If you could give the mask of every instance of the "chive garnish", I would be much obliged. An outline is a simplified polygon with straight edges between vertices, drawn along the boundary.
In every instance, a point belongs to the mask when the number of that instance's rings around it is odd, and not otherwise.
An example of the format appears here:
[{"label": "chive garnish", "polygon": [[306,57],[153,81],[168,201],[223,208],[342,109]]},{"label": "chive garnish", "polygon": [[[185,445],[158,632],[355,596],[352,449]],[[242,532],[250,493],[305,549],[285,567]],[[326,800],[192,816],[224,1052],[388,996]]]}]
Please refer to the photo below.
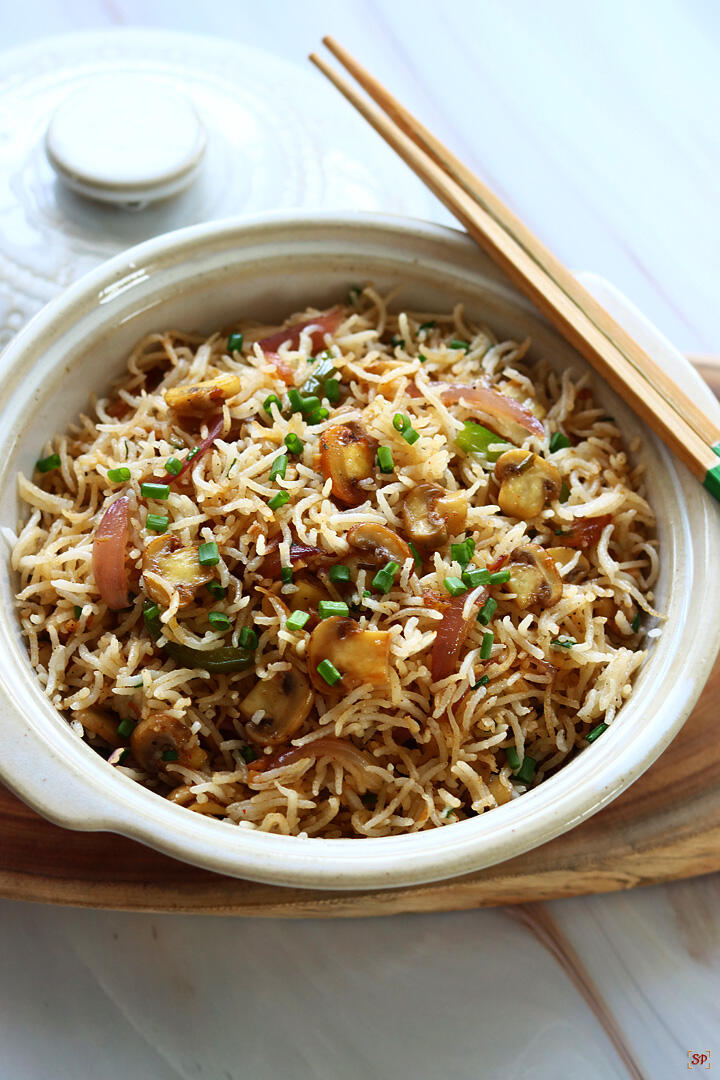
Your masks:
[{"label": "chive garnish", "polygon": [[275,404],[280,412],[282,408],[282,403],[279,397],[275,394],[270,394],[263,402],[263,409],[270,415],[272,414],[272,406]]},{"label": "chive garnish", "polygon": [[489,675],[482,675],[476,683],[472,685],[471,689],[474,691],[482,687],[487,685],[489,682]]},{"label": "chive garnish", "polygon": [[492,597],[488,597],[479,612],[476,620],[483,625],[488,625],[496,610],[498,605],[496,600]]},{"label": "chive garnish", "polygon": [[393,561],[389,561],[382,569],[378,571],[372,581],[372,586],[384,594],[388,593],[393,585],[395,576],[399,569],[399,565]]},{"label": "chive garnish", "polygon": [[418,331],[422,331],[432,329],[436,327],[436,322],[437,321],[433,320],[422,324],[418,327]]},{"label": "chive garnish", "polygon": [[640,627],[641,617],[641,613],[638,609],[631,624],[631,628],[634,633],[638,633]]},{"label": "chive garnish", "polygon": [[524,783],[529,784],[532,780],[536,769],[537,761],[529,755],[525,755],[521,766],[514,774],[517,779]]},{"label": "chive garnish", "polygon": [[423,560],[417,548],[412,541],[408,542],[408,546],[413,556],[415,563],[416,568],[421,568],[423,564]]},{"label": "chive garnish", "polygon": [[551,436],[549,442],[549,449],[551,453],[553,453],[561,449],[567,448],[571,446],[571,441],[566,435],[560,432],[554,432]]},{"label": "chive garnish", "polygon": [[371,597],[372,594],[370,590],[366,588],[364,588],[362,594],[363,598],[366,598]]},{"label": "chive garnish", "polygon": [[323,422],[328,419],[330,414],[328,409],[324,407],[320,407],[313,410],[313,411],[306,415],[305,419],[307,424],[313,426]]},{"label": "chive garnish", "polygon": [[490,580],[490,573],[484,568],[475,568],[471,570],[464,570],[462,574],[462,581],[470,588],[474,588],[483,585],[488,584]]},{"label": "chive garnish", "polygon": [[279,454],[274,460],[270,469],[269,480],[273,481],[279,476],[284,479],[288,463],[288,458],[286,454]]},{"label": "chive garnish", "polygon": [[286,584],[292,582],[293,578],[293,570],[292,566],[282,566],[280,570],[280,577],[282,582]]},{"label": "chive garnish", "polygon": [[509,569],[501,570],[489,574],[488,582],[491,584],[499,584],[509,582],[511,575]]},{"label": "chive garnish", "polygon": [[348,291],[347,298],[348,296],[348,303],[353,306],[357,304],[361,294],[361,290],[359,286],[351,286]]},{"label": "chive garnish", "polygon": [[226,594],[227,589],[218,582],[214,580],[206,583],[207,590],[214,596],[218,598],[223,598]]},{"label": "chive garnish", "polygon": [[230,334],[228,338],[227,347],[229,353],[238,352],[242,350],[244,339],[244,335],[238,332]]},{"label": "chive garnish", "polygon": [[490,658],[494,640],[494,633],[491,631],[486,631],[483,636],[479,655],[481,659],[485,660]]},{"label": "chive garnish", "polygon": [[604,723],[600,723],[588,733],[585,740],[589,743],[593,742],[608,729],[608,725]]},{"label": "chive garnish", "polygon": [[157,533],[162,534],[167,530],[169,523],[169,516],[149,513],[146,519],[146,528]]},{"label": "chive garnish", "polygon": [[420,436],[417,430],[412,427],[410,427],[401,433],[403,438],[409,445],[412,445],[418,440]]},{"label": "chive garnish", "polygon": [[394,462],[392,452],[390,448],[386,446],[380,446],[377,452],[377,463],[382,473],[387,474],[392,473],[394,469]]},{"label": "chive garnish", "polygon": [[314,394],[303,396],[297,388],[293,387],[288,392],[288,398],[292,412],[300,412],[304,414],[310,414],[321,407],[321,400]]},{"label": "chive garnish", "polygon": [[330,660],[324,659],[316,668],[317,672],[329,686],[335,685],[342,677],[341,673],[335,667]]},{"label": "chive garnish", "polygon": [[219,552],[217,543],[214,541],[199,544],[198,555],[198,560],[201,565],[216,565],[219,561]]},{"label": "chive garnish", "polygon": [[467,585],[458,577],[450,576],[445,578],[443,583],[446,590],[453,596],[460,596],[468,591]]},{"label": "chive garnish", "polygon": [[181,461],[174,457],[170,457],[165,463],[164,467],[167,472],[176,477],[181,471],[183,466]]},{"label": "chive garnish", "polygon": [[60,467],[61,461],[59,454],[54,453],[46,457],[37,461],[35,466],[38,471],[42,473],[46,473]]},{"label": "chive garnish", "polygon": [[550,641],[551,646],[566,649],[570,649],[577,644],[576,640],[571,638],[557,638]]},{"label": "chive garnish", "polygon": [[341,564],[337,564],[330,567],[329,574],[330,581],[334,583],[346,583],[350,581],[351,577],[350,567]]},{"label": "chive garnish", "polygon": [[393,426],[397,431],[401,433],[408,429],[411,425],[410,417],[403,413],[396,413],[393,417]]},{"label": "chive garnish", "polygon": [[283,506],[290,501],[290,496],[288,492],[283,490],[279,492],[269,500],[268,505],[269,508],[274,511]]},{"label": "chive garnish", "polygon": [[427,361],[427,357],[423,354],[419,353],[418,356],[418,360],[422,363],[426,363]]},{"label": "chive garnish", "polygon": [[[473,421],[466,421],[463,425],[463,429],[455,436],[455,444],[466,453],[480,453],[490,462],[496,461],[505,450],[509,449],[511,444],[489,429]],[[489,446],[499,446],[496,450],[490,450]]]},{"label": "chive garnish", "polygon": [[460,543],[451,545],[451,558],[460,565],[463,570],[467,567],[475,551],[475,541],[471,538],[467,538]]},{"label": "chive garnish", "polygon": [[148,628],[158,619],[160,610],[157,604],[146,602],[143,608],[143,616],[145,623]]},{"label": "chive garnish", "polygon": [[340,617],[348,617],[349,613],[349,608],[346,602],[326,601],[319,601],[318,608],[318,612],[320,619],[324,619],[337,616]]},{"label": "chive garnish", "polygon": [[117,730],[117,735],[123,738],[127,738],[131,736],[136,726],[136,722],[129,718],[125,718],[118,723]]},{"label": "chive garnish", "polygon": [[287,629],[293,631],[297,631],[302,629],[310,618],[310,613],[302,610],[295,610],[288,618],[286,624]]},{"label": "chive garnish", "polygon": [[174,749],[168,749],[162,753],[161,757],[164,762],[173,762],[178,760],[178,751]]},{"label": "chive garnish", "polygon": [[120,467],[118,468],[108,470],[108,478],[112,483],[126,482],[130,480],[131,475],[130,470],[126,467]]},{"label": "chive garnish", "polygon": [[82,614],[82,608],[78,605],[74,605],[73,612],[75,619],[79,619]]},{"label": "chive garnish", "polygon": [[404,339],[396,335],[392,335],[390,344],[394,347],[403,347],[405,343]]},{"label": "chive garnish", "polygon": [[189,462],[193,460],[199,451],[199,447],[195,447],[190,450],[185,461]]},{"label": "chive garnish", "polygon": [[449,344],[449,348],[454,349],[461,349],[467,352],[470,350],[470,343],[466,341],[458,339],[453,339]]},{"label": "chive garnish", "polygon": [[288,452],[296,456],[302,454],[304,445],[297,434],[291,433],[285,436],[284,443],[288,450]]},{"label": "chive garnish", "polygon": [[505,749],[507,761],[513,771],[514,771],[520,768],[520,761],[515,747],[512,746]]},{"label": "chive garnish", "polygon": [[220,629],[226,629],[230,627],[231,621],[226,613],[215,611],[208,612],[208,621],[212,627]]},{"label": "chive garnish", "polygon": [[228,468],[226,475],[229,476],[233,468],[239,459],[235,458],[234,457],[233,461]]},{"label": "chive garnish", "polygon": [[570,490],[567,483],[564,479],[562,482],[559,500],[562,504],[563,503],[567,502],[570,496]]},{"label": "chive garnish", "polygon": [[147,482],[141,485],[141,496],[145,498],[150,498],[160,500],[168,500],[170,492],[170,485]]},{"label": "chive garnish", "polygon": [[252,650],[257,649],[258,641],[257,633],[251,627],[245,627],[240,630],[238,641],[239,640],[240,647]]},{"label": "chive garnish", "polygon": [[249,763],[257,759],[257,751],[253,747],[245,746],[240,749],[240,753],[245,762]]},{"label": "chive garnish", "polygon": [[337,404],[340,397],[340,381],[335,377],[325,379],[324,388],[324,394],[326,399],[332,404]]}]

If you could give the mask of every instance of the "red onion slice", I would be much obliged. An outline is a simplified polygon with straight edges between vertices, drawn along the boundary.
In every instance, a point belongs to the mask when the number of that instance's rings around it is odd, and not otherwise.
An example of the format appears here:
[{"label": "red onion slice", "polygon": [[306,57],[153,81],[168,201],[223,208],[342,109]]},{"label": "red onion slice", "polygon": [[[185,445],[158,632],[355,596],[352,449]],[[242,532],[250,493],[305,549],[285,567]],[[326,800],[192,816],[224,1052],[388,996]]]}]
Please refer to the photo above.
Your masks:
[{"label": "red onion slice", "polygon": [[443,611],[443,618],[437,626],[436,637],[431,650],[431,676],[434,683],[452,674],[456,669],[460,649],[471,627],[475,605],[481,606],[488,597],[488,589],[481,589],[474,600],[472,613],[469,618],[465,618],[463,613],[468,594],[453,597]]},{"label": "red onion slice", "polygon": [[102,600],[112,610],[120,610],[129,607],[129,599],[126,561],[129,515],[129,498],[124,496],[114,501],[106,510],[97,527],[93,543],[93,554],[92,559],[94,576]]},{"label": "red onion slice", "polygon": [[[473,385],[451,384],[436,382],[430,384],[432,390],[438,393],[445,405],[463,402],[470,406],[475,406],[480,413],[494,421],[499,433],[514,442],[521,442],[527,433],[542,437],[544,433],[543,424],[532,412],[519,402],[505,394],[481,383]],[[408,394],[413,397],[421,396],[421,391],[412,383],[407,389]]]},{"label": "red onion slice", "polygon": [[310,335],[313,352],[325,345],[325,334],[333,334],[342,321],[344,316],[341,308],[334,308],[322,314],[300,321],[265,338],[261,339],[257,342],[264,353],[276,353],[277,349],[286,342],[291,349],[296,349],[300,340],[301,333],[310,327],[314,327]]}]

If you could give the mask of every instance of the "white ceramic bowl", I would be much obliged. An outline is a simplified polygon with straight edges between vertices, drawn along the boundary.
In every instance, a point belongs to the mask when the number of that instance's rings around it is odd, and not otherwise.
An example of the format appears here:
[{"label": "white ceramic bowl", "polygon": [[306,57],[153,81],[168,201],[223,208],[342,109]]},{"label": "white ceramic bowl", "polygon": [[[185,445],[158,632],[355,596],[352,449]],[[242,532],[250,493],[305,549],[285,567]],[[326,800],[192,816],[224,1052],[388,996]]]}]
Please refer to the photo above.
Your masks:
[{"label": "white ceramic bowl", "polygon": [[[653,642],[631,697],[605,735],[535,791],[478,818],[431,831],[393,838],[326,840],[267,835],[197,816],[151,793],[116,771],[77,737],[47,701],[29,663],[14,612],[14,582],[6,570],[0,577],[0,671],[2,731],[1,776],[20,797],[53,821],[68,828],[119,832],[164,852],[217,872],[280,884],[344,889],[415,884],[472,871],[517,855],[568,830],[611,801],[653,762],[681,727],[708,676],[720,636],[720,608],[703,602],[717,588],[713,570],[720,564],[720,512],[703,490],[598,378],[598,395],[628,435],[642,434],[651,500],[658,515],[663,567],[656,602],[669,616],[662,636]],[[19,510],[15,478],[19,468],[29,473],[45,438],[64,427],[86,405],[91,389],[103,390],[120,373],[131,345],[146,332],[171,326],[210,330],[239,316],[279,318],[310,303],[323,306],[339,299],[350,284],[371,280],[382,289],[402,283],[402,304],[446,310],[459,299],[503,336],[534,337],[534,350],[559,367],[585,365],[464,235],[415,221],[357,215],[347,219],[298,215],[209,224],[160,237],[122,254],[87,276],[41,312],[7,349],[0,368],[0,525],[16,528]],[[689,367],[647,324],[625,308],[624,314],[659,361],[672,368],[710,411],[720,409]]]}]

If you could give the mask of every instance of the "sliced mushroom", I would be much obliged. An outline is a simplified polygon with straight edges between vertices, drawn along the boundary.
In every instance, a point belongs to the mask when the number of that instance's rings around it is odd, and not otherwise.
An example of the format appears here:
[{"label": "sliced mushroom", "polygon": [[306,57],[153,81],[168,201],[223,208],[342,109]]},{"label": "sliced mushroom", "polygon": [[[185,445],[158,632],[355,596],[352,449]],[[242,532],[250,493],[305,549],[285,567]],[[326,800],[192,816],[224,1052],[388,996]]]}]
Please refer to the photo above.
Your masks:
[{"label": "sliced mushroom", "polygon": [[167,390],[164,395],[168,407],[179,413],[196,414],[217,410],[222,404],[240,392],[243,384],[242,378],[237,374],[227,373],[211,379],[188,385],[176,387]]},{"label": "sliced mushroom", "polygon": [[323,432],[320,441],[320,463],[324,478],[332,478],[332,492],[337,499],[351,506],[360,505],[368,496],[368,492],[359,486],[359,482],[373,476],[378,442],[370,436],[355,421],[347,424],[334,426]]},{"label": "sliced mushroom", "polygon": [[152,774],[164,771],[166,764],[173,763],[195,770],[202,770],[207,764],[207,753],[200,747],[198,739],[180,719],[163,714],[148,717],[136,725],[130,740],[131,751],[143,770]]},{"label": "sliced mushroom", "polygon": [[512,449],[501,455],[495,466],[495,476],[500,484],[498,502],[503,512],[509,516],[529,520],[539,515],[548,502],[559,497],[562,485],[562,478],[556,466],[530,451],[518,449]]},{"label": "sliced mushroom", "polygon": [[588,572],[590,568],[590,564],[587,558],[580,552],[576,549],[564,546],[551,547],[546,549],[548,555],[552,557],[561,570],[570,564],[573,560],[577,559],[571,571],[567,574],[562,576],[564,580],[573,581],[583,578]]},{"label": "sliced mushroom", "polygon": [[297,586],[296,591],[282,598],[292,612],[298,610],[309,611],[313,620],[312,613],[317,610],[319,602],[328,599],[328,593],[314,578],[306,577],[293,581]]},{"label": "sliced mushroom", "polygon": [[[296,669],[280,672],[268,679],[258,681],[253,689],[237,707],[248,722],[246,729],[247,738],[259,746],[277,746],[289,740],[303,723],[313,705],[314,697],[307,678]],[[261,710],[264,714],[256,723],[252,723],[252,717]]]},{"label": "sliced mushroom", "polygon": [[507,568],[510,572],[510,578],[506,587],[515,594],[515,602],[523,611],[532,607],[546,608],[555,605],[562,595],[562,581],[553,558],[540,546],[530,543],[522,547],[515,549],[511,554]]},{"label": "sliced mushroom", "polygon": [[412,554],[407,544],[387,527],[374,523],[367,523],[355,526],[348,531],[347,538],[350,547],[361,553],[365,560],[381,566],[389,561],[395,561],[400,567]]},{"label": "sliced mushroom", "polygon": [[[315,687],[325,693],[331,691],[345,693],[365,683],[381,687],[389,682],[389,661],[390,633],[385,631],[364,630],[352,619],[341,617],[332,617],[321,621],[311,634],[308,645],[308,668],[311,681]],[[318,667],[325,660],[329,660],[341,675],[341,679],[331,688],[318,672]]]},{"label": "sliced mushroom", "polygon": [[425,551],[437,549],[445,543],[451,535],[456,535],[463,531],[467,514],[467,498],[464,491],[449,491],[433,483],[422,482],[408,492],[403,503],[402,512],[406,532],[414,543],[421,549]]},{"label": "sliced mushroom", "polygon": [[167,606],[175,593],[179,593],[181,609],[193,603],[196,590],[214,577],[212,569],[201,565],[198,558],[198,547],[194,545],[182,547],[176,537],[164,535],[153,539],[145,548],[143,555],[142,566],[145,589],[155,602]]}]

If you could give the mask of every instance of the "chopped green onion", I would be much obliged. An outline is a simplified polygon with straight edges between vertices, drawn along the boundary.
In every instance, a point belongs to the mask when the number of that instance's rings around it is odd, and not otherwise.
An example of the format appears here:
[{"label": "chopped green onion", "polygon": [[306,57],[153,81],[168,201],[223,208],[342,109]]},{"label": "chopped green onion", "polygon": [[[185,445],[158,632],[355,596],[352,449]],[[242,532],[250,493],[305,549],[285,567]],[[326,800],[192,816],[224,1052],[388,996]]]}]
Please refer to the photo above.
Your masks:
[{"label": "chopped green onion", "polygon": [[228,336],[227,347],[229,353],[238,352],[242,350],[244,339],[244,334],[237,332],[239,333],[233,333]]},{"label": "chopped green onion", "polygon": [[537,764],[537,760],[526,754],[519,769],[514,773],[515,777],[522,782],[528,784],[532,781]]},{"label": "chopped green onion", "polygon": [[585,740],[589,743],[593,742],[608,729],[608,725],[604,723],[600,723],[588,733]]},{"label": "chopped green onion", "polygon": [[421,363],[426,363],[427,361],[427,357],[423,354],[418,354],[418,358]]},{"label": "chopped green onion", "polygon": [[[462,430],[455,436],[455,444],[466,453],[479,453],[485,456],[487,460],[492,462],[497,460],[505,450],[509,449],[511,444],[484,426],[473,421],[465,421]],[[488,447],[498,445],[499,448],[491,451]]]},{"label": "chopped green onion", "polygon": [[295,610],[288,618],[286,624],[287,629],[294,631],[301,630],[310,618],[310,613],[302,610]]},{"label": "chopped green onion", "polygon": [[513,771],[515,771],[520,768],[520,761],[515,747],[509,747],[505,749],[507,761]]},{"label": "chopped green onion", "polygon": [[416,429],[410,426],[407,430],[403,431],[402,436],[405,441],[410,445],[412,445],[418,440],[420,436]]},{"label": "chopped green onion", "polygon": [[245,746],[240,749],[240,753],[245,762],[249,763],[257,759],[257,751],[253,747]]},{"label": "chopped green onion", "polygon": [[214,596],[218,598],[223,598],[226,594],[227,589],[218,582],[214,580],[206,583],[207,590]]},{"label": "chopped green onion", "polygon": [[123,738],[126,738],[131,736],[136,726],[136,722],[129,718],[125,718],[118,723],[117,730],[117,735]]},{"label": "chopped green onion", "polygon": [[486,568],[474,568],[476,569],[462,571],[462,581],[470,588],[475,588],[481,585],[489,584],[490,579],[490,575]]},{"label": "chopped green onion", "polygon": [[570,490],[567,483],[564,479],[562,482],[559,500],[562,504],[568,501],[570,494]]},{"label": "chopped green onion", "polygon": [[37,461],[35,466],[38,471],[42,473],[46,473],[60,467],[61,463],[60,457],[56,452],[46,457]]},{"label": "chopped green onion", "polygon": [[199,447],[195,446],[197,447],[192,448],[188,454],[186,460],[188,462],[192,461],[199,451]]},{"label": "chopped green onion", "polygon": [[290,496],[288,492],[283,490],[279,492],[269,500],[268,507],[273,511],[281,507],[290,501]]},{"label": "chopped green onion", "polygon": [[208,613],[208,621],[210,625],[219,629],[226,629],[230,627],[231,621],[227,614],[220,612],[212,611]]},{"label": "chopped green onion", "polygon": [[234,458],[232,464],[228,467],[227,474],[225,475],[229,476],[238,459]]},{"label": "chopped green onion", "polygon": [[395,576],[399,569],[399,565],[393,561],[389,561],[382,569],[378,571],[372,581],[372,586],[384,594],[388,593],[393,585]]},{"label": "chopped green onion", "polygon": [[269,480],[273,481],[279,476],[284,479],[288,463],[288,458],[286,454],[279,454],[274,460],[270,469]]},{"label": "chopped green onion", "polygon": [[482,675],[476,683],[472,685],[471,689],[474,691],[482,687],[487,685],[489,682],[489,675]]},{"label": "chopped green onion", "polygon": [[393,426],[397,431],[401,433],[408,429],[411,425],[410,417],[403,413],[396,413],[393,418]]},{"label": "chopped green onion", "polygon": [[553,453],[561,449],[567,448],[571,446],[571,441],[566,435],[560,432],[554,432],[551,436],[549,442],[549,449],[551,453]]},{"label": "chopped green onion", "polygon": [[485,660],[490,658],[494,640],[494,633],[491,631],[487,631],[483,636],[479,655],[481,659]]},{"label": "chopped green onion", "polygon": [[219,552],[217,543],[214,541],[199,544],[198,555],[198,560],[201,565],[216,565],[219,561]]},{"label": "chopped green onion", "polygon": [[496,600],[492,597],[488,597],[479,612],[476,620],[483,625],[488,625],[496,610],[498,605]]},{"label": "chopped green onion", "polygon": [[148,513],[146,520],[146,528],[160,534],[166,532],[169,524],[169,518],[167,515],[163,515]]},{"label": "chopped green onion", "polygon": [[444,588],[453,596],[458,596],[467,592],[467,585],[458,577],[451,576],[444,579]]},{"label": "chopped green onion", "polygon": [[467,566],[475,551],[475,541],[471,538],[467,538],[460,543],[451,545],[451,558],[460,565],[463,570]]},{"label": "chopped green onion", "polygon": [[337,404],[340,397],[340,381],[336,378],[326,378],[324,385],[324,394],[326,399],[332,404]]},{"label": "chopped green onion", "polygon": [[145,623],[148,628],[158,619],[160,610],[157,604],[146,602],[143,608],[143,616]]},{"label": "chopped green onion", "polygon": [[436,322],[437,321],[434,320],[421,324],[418,329],[421,331],[432,329],[436,327]]},{"label": "chopped green onion", "polygon": [[108,478],[111,482],[116,483],[129,481],[131,476],[130,470],[126,467],[115,468],[108,471]]},{"label": "chopped green onion", "polygon": [[177,750],[173,749],[168,749],[162,753],[161,757],[163,761],[168,762],[173,762],[178,760],[179,755]]},{"label": "chopped green onion", "polygon": [[292,566],[282,566],[280,572],[280,577],[282,582],[287,584],[292,582],[293,578],[293,570]]},{"label": "chopped green onion", "polygon": [[337,370],[334,356],[327,350],[315,357],[315,361],[320,361],[316,369],[301,386],[300,391],[301,396],[316,395],[320,392],[324,385],[324,380],[328,377],[333,376]]},{"label": "chopped green onion", "polygon": [[571,638],[557,638],[551,640],[551,646],[566,649],[570,649],[577,644],[576,640]]},{"label": "chopped green onion", "polygon": [[343,677],[330,660],[324,659],[316,668],[317,672],[330,687],[339,681]]},{"label": "chopped green onion", "polygon": [[275,394],[271,394],[263,401],[263,409],[271,416],[271,410],[273,405],[276,405],[280,412],[282,409],[282,403],[279,397]]},{"label": "chopped green onion", "polygon": [[511,575],[508,569],[502,570],[489,574],[488,584],[499,584],[509,582]]},{"label": "chopped green onion", "polygon": [[329,575],[330,581],[334,583],[349,582],[351,578],[351,572],[349,567],[341,564],[330,566]]},{"label": "chopped green onion", "polygon": [[631,628],[634,633],[638,633],[640,627],[641,617],[641,613],[638,609],[631,624]]},{"label": "chopped green onion", "polygon": [[321,407],[321,402],[318,396],[312,394],[303,396],[297,388],[293,387],[288,392],[288,399],[293,412],[300,412],[303,414],[309,414]]},{"label": "chopped green onion", "polygon": [[394,469],[394,462],[392,452],[390,448],[386,446],[380,446],[377,452],[377,463],[382,473],[387,474],[392,473]]},{"label": "chopped green onion", "polygon": [[329,410],[323,406],[315,409],[305,417],[307,424],[312,426],[323,422],[329,418]]},{"label": "chopped green onion", "polygon": [[319,618],[324,619],[337,616],[342,617],[348,617],[349,613],[349,608],[346,602],[326,601],[319,601],[318,608]]},{"label": "chopped green onion", "polygon": [[467,353],[470,349],[470,343],[466,341],[457,339],[453,339],[449,344],[449,348],[454,349],[462,349]]},{"label": "chopped green onion", "polygon": [[170,492],[170,486],[167,484],[151,483],[143,483],[141,486],[141,496],[145,498],[151,498],[159,500],[168,500]]},{"label": "chopped green onion", "polygon": [[174,457],[170,457],[165,463],[164,467],[167,472],[176,477],[181,472],[183,465],[181,461]]},{"label": "chopped green onion", "polygon": [[373,792],[367,792],[361,796],[361,801],[367,809],[373,809],[376,807],[378,798],[377,793]]},{"label": "chopped green onion", "polygon": [[73,613],[75,618],[76,619],[80,618],[82,614],[82,609],[80,605],[75,605],[73,609]]},{"label": "chopped green onion", "polygon": [[240,631],[238,640],[241,647],[246,649],[253,650],[257,648],[258,642],[257,633],[251,627],[243,627]]},{"label": "chopped green onion", "polygon": [[408,546],[413,556],[415,563],[416,568],[421,568],[423,564],[423,560],[417,548],[413,542],[408,542]]},{"label": "chopped green onion", "polygon": [[393,335],[390,342],[393,347],[403,347],[405,343],[404,339],[397,335]]},{"label": "chopped green onion", "polygon": [[372,594],[370,590],[364,587],[362,595],[364,599],[365,598],[371,597]]},{"label": "chopped green onion", "polygon": [[289,452],[294,455],[300,455],[303,451],[304,445],[297,434],[291,433],[285,436],[284,442]]},{"label": "chopped green onion", "polygon": [[362,291],[359,286],[352,286],[348,291],[348,304],[355,306],[360,297]]}]

